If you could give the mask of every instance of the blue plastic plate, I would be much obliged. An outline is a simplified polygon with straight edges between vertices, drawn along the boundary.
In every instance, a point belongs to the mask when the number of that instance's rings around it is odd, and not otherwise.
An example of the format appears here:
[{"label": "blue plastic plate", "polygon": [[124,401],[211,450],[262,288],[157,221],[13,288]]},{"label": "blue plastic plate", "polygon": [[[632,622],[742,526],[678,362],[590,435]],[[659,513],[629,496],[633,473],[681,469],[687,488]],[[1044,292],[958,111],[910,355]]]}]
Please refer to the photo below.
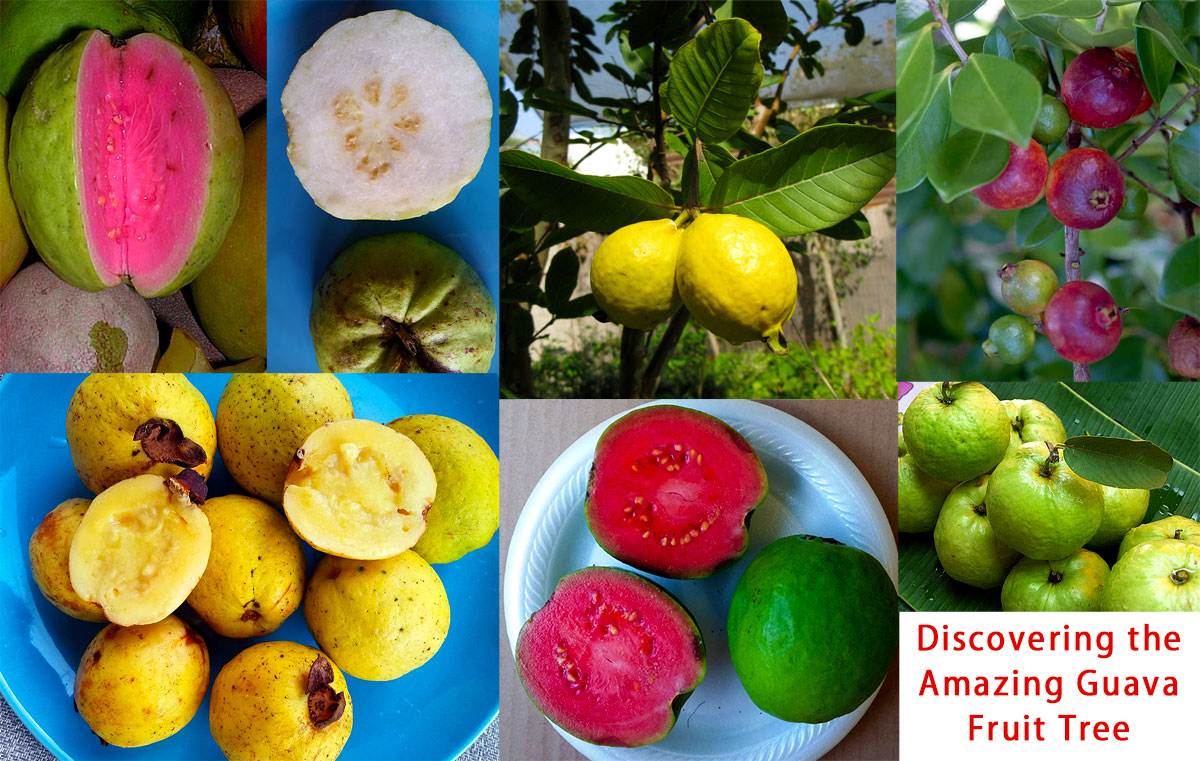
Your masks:
[{"label": "blue plastic plate", "polygon": [[[0,381],[0,584],[0,637],[5,655],[0,661],[0,689],[33,734],[60,759],[223,759],[208,729],[208,700],[182,731],[165,740],[139,749],[105,748],[73,709],[73,677],[83,650],[102,626],[67,617],[44,599],[29,574],[27,547],[30,536],[44,514],[69,497],[92,497],[75,473],[65,441],[65,411],[82,375],[8,375]],[[435,567],[448,593],[452,618],[448,636],[438,653],[422,667],[391,682],[369,682],[347,676],[354,709],[354,730],[341,756],[342,760],[390,758],[452,760],[481,733],[498,712],[498,544],[495,538],[487,545],[456,562]],[[359,417],[385,423],[408,414],[429,413],[450,416],[472,427],[498,452],[497,389],[495,376],[341,375]],[[247,640],[224,639],[199,624],[210,651],[213,677],[239,650],[266,639],[284,639],[315,646],[300,609],[272,636]],[[189,375],[214,410],[229,375]],[[240,492],[218,457],[209,483],[212,496]],[[308,549],[309,571],[314,568],[320,553]],[[186,606],[181,610],[189,623],[200,621]]]},{"label": "blue plastic plate", "polygon": [[[498,249],[499,224],[497,139],[498,135],[498,4],[494,2],[317,2],[294,0],[269,2],[268,99],[268,361],[270,371],[317,371],[308,322],[312,292],[330,261],[349,244],[366,237],[398,231],[417,231],[457,251],[477,271],[498,304],[499,278]],[[341,20],[387,8],[401,8],[448,30],[479,65],[492,91],[492,148],[475,178],[449,205],[419,218],[395,222],[340,220],[317,207],[296,178],[286,155],[287,131],[280,104],[283,87],[300,56],[330,27]],[[454,93],[447,91],[444,108],[454,109]],[[493,359],[490,373],[498,373],[498,359]]]}]

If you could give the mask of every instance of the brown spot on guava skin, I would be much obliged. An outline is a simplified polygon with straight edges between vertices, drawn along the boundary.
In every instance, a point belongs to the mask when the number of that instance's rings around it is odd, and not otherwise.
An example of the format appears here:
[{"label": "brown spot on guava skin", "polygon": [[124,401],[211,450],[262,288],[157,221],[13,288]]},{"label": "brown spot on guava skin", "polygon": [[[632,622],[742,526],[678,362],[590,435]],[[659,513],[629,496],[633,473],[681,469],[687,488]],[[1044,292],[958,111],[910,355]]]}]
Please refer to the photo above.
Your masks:
[{"label": "brown spot on guava skin", "polygon": [[318,655],[310,668],[305,692],[308,696],[308,711],[310,724],[316,729],[322,729],[331,725],[340,719],[345,709],[346,701],[345,694],[335,692],[331,686],[333,679],[332,664],[322,655]]},{"label": "brown spot on guava skin", "polygon": [[340,575],[341,571],[340,567],[335,566],[330,572],[327,577],[329,580],[333,580],[337,579]]},{"label": "brown spot on guava skin", "polygon": [[262,616],[255,610],[245,610],[240,619],[242,622],[251,622],[259,620]]},{"label": "brown spot on guava skin", "polygon": [[175,421],[163,418],[151,418],[139,426],[134,433],[133,440],[141,443],[142,450],[154,463],[168,463],[187,468],[195,467],[207,462],[207,455],[203,447],[191,440],[184,437],[181,429]]}]

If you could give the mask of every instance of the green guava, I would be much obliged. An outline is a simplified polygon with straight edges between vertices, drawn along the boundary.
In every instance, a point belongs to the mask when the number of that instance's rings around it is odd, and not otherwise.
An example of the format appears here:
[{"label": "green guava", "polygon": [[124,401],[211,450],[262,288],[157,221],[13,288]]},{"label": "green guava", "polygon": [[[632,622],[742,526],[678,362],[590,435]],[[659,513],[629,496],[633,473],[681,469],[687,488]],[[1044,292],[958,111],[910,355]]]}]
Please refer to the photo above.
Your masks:
[{"label": "green guava", "polygon": [[1024,558],[1015,565],[1004,582],[1001,592],[1001,603],[1003,611],[1067,612],[1072,611],[1100,611],[1102,597],[1110,576],[1109,567],[1100,556],[1086,549],[1079,549],[1065,558],[1049,561]]},{"label": "green guava", "polygon": [[1141,544],[1129,550],[1114,564],[1108,586],[1103,597],[1102,609],[1106,611],[1171,612],[1200,611],[1200,547],[1183,541],[1157,541]]},{"label": "green guava", "polygon": [[1150,494],[1148,490],[1140,489],[1124,489],[1101,484],[1103,499],[1103,513],[1100,527],[1086,546],[1097,551],[1117,545],[1130,529],[1142,523],[1147,513]]},{"label": "green guava", "polygon": [[953,483],[936,479],[921,471],[910,454],[899,457],[898,468],[898,530],[907,533],[920,533],[932,530],[937,521],[939,512],[946,497],[954,487]]},{"label": "green guava", "polygon": [[910,453],[921,470],[938,479],[953,482],[966,481],[991,471],[1005,455],[1009,445],[1011,427],[1003,406],[991,391],[979,383],[943,383],[924,388],[911,403],[904,415],[903,434]]},{"label": "green guava", "polygon": [[1059,444],[1065,442],[1067,435],[1059,417],[1043,403],[1035,400],[1014,399],[1001,402],[1011,426],[1009,453],[1023,443],[1043,441]]},{"label": "green guava", "polygon": [[778,539],[758,553],[737,584],[730,606],[727,625],[731,661],[749,697],[762,711],[789,722],[822,723],[855,710],[875,692],[886,675],[898,644],[898,609],[895,586],[884,567],[870,554],[826,538],[798,535]]},{"label": "green guava", "polygon": [[1047,560],[1063,558],[1080,548],[1094,536],[1101,523],[1104,501],[1100,486],[1076,475],[1054,450],[1039,442],[1030,442],[1020,446],[998,465],[989,480],[985,502],[992,526],[999,539],[1028,558]]},{"label": "green guava", "polygon": [[1141,544],[1156,541],[1179,541],[1200,547],[1200,523],[1180,515],[1174,515],[1130,529],[1122,539],[1118,551],[1118,560],[1131,549]]},{"label": "green guava", "polygon": [[1000,586],[1014,563],[1020,559],[1020,554],[998,539],[991,527],[984,502],[989,477],[985,475],[954,487],[945,501],[934,530],[933,541],[939,561],[950,577],[965,584],[986,589]]}]

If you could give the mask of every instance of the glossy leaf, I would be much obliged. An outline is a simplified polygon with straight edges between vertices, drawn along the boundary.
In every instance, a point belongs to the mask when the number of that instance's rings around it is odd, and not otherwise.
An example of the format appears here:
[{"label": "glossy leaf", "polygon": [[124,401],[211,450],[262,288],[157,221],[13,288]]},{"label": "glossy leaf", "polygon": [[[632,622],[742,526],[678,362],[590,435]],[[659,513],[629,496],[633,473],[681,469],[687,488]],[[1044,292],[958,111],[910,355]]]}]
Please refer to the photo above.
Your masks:
[{"label": "glossy leaf", "polygon": [[1092,436],[1070,437],[1064,444],[1064,459],[1074,472],[1081,477],[1101,484],[1120,488],[1143,489],[1155,489],[1162,486],[1174,464],[1171,455],[1151,442],[1112,437]]},{"label": "glossy leaf", "polygon": [[723,212],[737,214],[754,219],[769,227],[780,237],[792,236],[830,227],[847,218],[867,203],[895,174],[895,134],[887,130],[857,125],[831,125],[812,129],[782,145],[731,164],[718,179],[712,194],[712,204]]},{"label": "glossy leaf", "polygon": [[1014,61],[992,55],[980,53],[971,56],[953,84],[950,99],[951,116],[962,126],[999,137],[1022,146],[1029,142],[1041,99],[1042,88],[1030,72]]},{"label": "glossy leaf", "polygon": [[987,35],[984,41],[982,52],[1011,60],[1016,60],[1011,46],[1002,29],[998,26],[992,29]]},{"label": "glossy leaf", "polygon": [[577,284],[579,269],[579,262],[578,257],[574,250],[568,247],[559,250],[551,260],[545,279],[545,290],[548,307],[553,314],[569,301]]},{"label": "glossy leaf", "polygon": [[1144,83],[1149,93],[1156,103],[1160,103],[1172,79],[1177,63],[1167,48],[1151,30],[1143,28],[1135,28],[1135,45]]},{"label": "glossy leaf", "polygon": [[663,87],[663,104],[677,122],[707,142],[718,142],[731,136],[741,127],[761,85],[763,72],[759,59],[760,35],[751,24],[741,19],[730,19],[711,24],[680,48],[672,58],[668,77]]},{"label": "glossy leaf", "polygon": [[949,105],[949,78],[955,67],[948,67],[934,76],[932,96],[927,100],[922,110],[904,127],[899,130],[897,136],[897,192],[904,192],[918,186],[925,178],[930,157],[945,139],[950,124]]},{"label": "glossy leaf", "polygon": [[996,178],[1006,168],[1009,158],[1009,144],[1002,139],[971,130],[960,130],[943,143],[931,156],[928,167],[928,178],[944,202],[948,202]]},{"label": "glossy leaf", "polygon": [[1032,16],[1059,16],[1073,18],[1094,18],[1100,15],[1104,7],[1104,0],[1006,0],[1006,5],[1011,15],[1016,19],[1022,19]]},{"label": "glossy leaf", "polygon": [[1035,35],[1053,44],[1076,52],[1097,47],[1117,47],[1129,44],[1133,37],[1133,30],[1128,27],[1109,24],[1100,32],[1095,31],[1093,21],[1071,18],[1036,15],[1016,20],[1017,22]]},{"label": "glossy leaf", "polygon": [[[896,12],[897,28],[902,35],[931,22],[933,18],[930,12],[927,0],[898,0],[896,4]],[[984,4],[985,0],[944,0],[941,4],[944,12],[949,22],[953,23],[974,13],[978,8]]]},{"label": "glossy leaf", "polygon": [[1154,34],[1186,71],[1191,82],[1195,82],[1200,74],[1200,67],[1194,54],[1190,53],[1176,32],[1175,28],[1170,22],[1152,3],[1145,2],[1140,6],[1135,25],[1139,29],[1145,29]]},{"label": "glossy leaf", "polygon": [[702,149],[703,161],[696,162],[689,150],[684,166],[681,184],[685,191],[690,186],[691,172],[698,172],[698,197],[701,204],[706,205],[711,203],[712,192],[719,178],[726,168],[735,162],[735,157],[727,150],[718,144],[704,145]]},{"label": "glossy leaf", "polygon": [[1158,296],[1159,303],[1187,314],[1200,315],[1200,238],[1192,237],[1184,242],[1173,252],[1164,269],[1160,282]]},{"label": "glossy leaf", "polygon": [[1168,150],[1168,162],[1175,185],[1182,195],[1195,204],[1200,205],[1200,122],[1194,122],[1185,130],[1174,137]]},{"label": "glossy leaf", "polygon": [[897,43],[897,124],[899,129],[904,129],[931,96],[933,85],[933,70],[934,48],[932,38],[932,31],[936,24],[930,24],[913,33],[900,38]]},{"label": "glossy leaf", "polygon": [[863,240],[871,236],[871,224],[861,210],[848,217],[835,225],[816,231],[820,234],[834,239],[848,241]]},{"label": "glossy leaf", "polygon": [[500,153],[501,174],[505,184],[525,202],[546,217],[580,229],[599,232],[609,232],[633,222],[670,217],[677,213],[674,201],[670,194],[658,185],[638,177],[626,176],[610,177],[585,175],[521,150],[507,150]]},{"label": "glossy leaf", "polygon": [[1021,248],[1032,248],[1050,239],[1056,234],[1062,234],[1063,230],[1062,224],[1051,214],[1043,199],[1039,202],[1019,211],[1015,227],[1015,241],[1017,246]]},{"label": "glossy leaf", "polygon": [[770,54],[783,40],[788,28],[788,16],[781,0],[733,0],[727,5],[731,6],[731,15],[748,21],[758,30],[762,37],[761,48],[764,54]]}]

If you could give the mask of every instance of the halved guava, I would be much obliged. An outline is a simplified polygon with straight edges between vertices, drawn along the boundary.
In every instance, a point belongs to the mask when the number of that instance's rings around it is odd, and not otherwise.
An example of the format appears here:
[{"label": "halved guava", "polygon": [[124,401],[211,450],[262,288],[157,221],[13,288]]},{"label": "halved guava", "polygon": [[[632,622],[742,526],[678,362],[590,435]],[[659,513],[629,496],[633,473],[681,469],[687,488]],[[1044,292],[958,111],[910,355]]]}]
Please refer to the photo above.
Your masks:
[{"label": "halved guava", "polygon": [[152,624],[163,620],[184,602],[206,569],[211,546],[211,533],[207,518],[196,503],[204,501],[204,480],[193,471],[187,470],[170,477],[148,474],[126,479],[104,490],[92,502],[72,538],[69,559],[71,585],[82,599],[99,604],[108,620],[122,626]]},{"label": "halved guava", "polygon": [[404,219],[419,216],[448,204],[477,173],[490,146],[491,95],[479,67],[448,31],[407,12],[386,9],[341,21],[323,33],[316,43],[299,59],[284,88],[281,101],[289,132],[288,156],[298,179],[317,205],[334,216],[347,219]]},{"label": "halved guava", "polygon": [[767,476],[756,453],[743,437],[723,421],[696,410],[670,405],[658,405],[634,410],[609,426],[598,441],[589,480],[585,511],[590,530],[601,547],[616,558],[643,571],[670,578],[697,578],[709,576],[737,561],[747,549],[749,517],[767,495]]},{"label": "halved guava", "polygon": [[434,501],[437,480],[428,459],[411,439],[377,422],[352,419],[327,423],[310,434],[294,458],[285,481],[282,505],[295,532],[313,547],[325,553],[352,559],[380,559],[394,556],[414,546],[426,528],[426,515]]},{"label": "halved guava", "polygon": [[83,290],[98,291],[127,280],[144,297],[170,294],[197,276],[219,249],[238,207],[242,170],[242,133],[230,99],[209,69],[183,48],[160,36],[146,33],[124,40],[89,29],[45,59],[24,92],[13,119],[9,166],[15,200],[32,242],[45,262],[65,281]]},{"label": "halved guava", "polygon": [[516,651],[517,672],[532,702],[546,717],[572,735],[594,744],[633,747],[655,743],[670,732],[684,703],[704,678],[706,667],[705,647],[699,629],[687,609],[663,588],[638,574],[613,568],[588,567],[561,578],[547,604],[531,616],[519,633]]}]

